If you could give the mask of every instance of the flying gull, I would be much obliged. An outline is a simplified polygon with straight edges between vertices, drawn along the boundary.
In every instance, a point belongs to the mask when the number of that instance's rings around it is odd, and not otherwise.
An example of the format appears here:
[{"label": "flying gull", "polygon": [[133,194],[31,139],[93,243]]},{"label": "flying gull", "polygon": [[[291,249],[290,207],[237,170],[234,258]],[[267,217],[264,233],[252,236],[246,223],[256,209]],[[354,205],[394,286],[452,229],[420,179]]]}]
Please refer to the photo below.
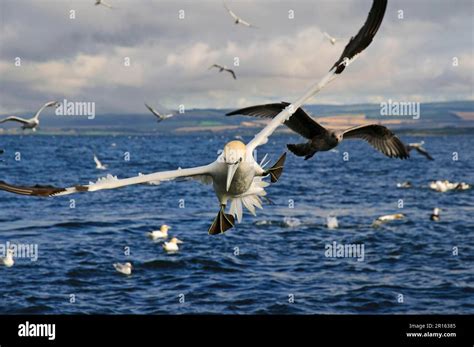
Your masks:
[{"label": "flying gull", "polygon": [[341,39],[333,37],[326,32],[323,32],[323,34],[329,41],[332,45],[335,45],[336,42],[340,40]]},{"label": "flying gull", "polygon": [[176,115],[172,113],[162,114],[160,113],[156,110],[150,106],[146,103],[145,104],[145,105],[151,113],[157,117],[157,122],[160,122],[166,119],[168,119]]},{"label": "flying gull", "polygon": [[231,69],[230,69],[225,66],[223,66],[218,64],[214,64],[209,67],[209,70],[213,68],[215,68],[219,69],[219,72],[221,72],[225,71],[230,73],[234,79],[235,81],[237,78],[235,72]]},{"label": "flying gull", "polygon": [[31,129],[36,132],[36,129],[39,125],[39,117],[41,113],[45,108],[52,107],[58,107],[59,103],[55,101],[52,101],[45,103],[36,113],[32,118],[26,119],[14,116],[8,117],[2,120],[0,120],[0,124],[9,121],[13,121],[18,122],[22,124],[22,129]]},{"label": "flying gull", "polygon": [[[286,156],[285,152],[271,168],[267,168],[258,164],[254,157],[255,149],[267,143],[269,138],[277,128],[290,118],[297,109],[339,75],[357,56],[361,51],[369,45],[383,18],[387,2],[386,0],[374,0],[367,21],[374,24],[368,28],[367,23],[345,48],[342,55],[325,76],[318,82],[309,88],[307,92],[292,104],[283,110],[276,116],[247,144],[236,140],[227,143],[215,161],[209,164],[201,166],[139,175],[135,177],[120,179],[112,175],[99,179],[96,183],[91,182],[87,185],[77,185],[66,188],[59,188],[52,186],[37,185],[32,187],[13,185],[0,181],[0,190],[23,195],[48,197],[65,195],[82,192],[90,192],[152,182],[160,182],[172,180],[178,178],[188,178],[212,185],[220,205],[220,209],[208,232],[212,235],[222,233],[234,226],[234,218],[241,222],[244,207],[255,215],[255,208],[262,208],[261,200],[266,194],[265,188],[270,184],[262,179],[269,176],[272,183],[277,182],[282,173]],[[229,213],[225,213],[225,208],[230,201]]]},{"label": "flying gull", "polygon": [[419,142],[421,143],[410,143],[407,145],[406,146],[407,151],[410,152],[413,150],[415,150],[419,153],[423,155],[428,159],[430,160],[434,160],[434,159],[427,151],[427,150],[422,147],[424,145],[424,141]]},{"label": "flying gull", "polygon": [[244,20],[235,14],[233,11],[229,9],[227,5],[224,4],[224,6],[230,15],[234,20],[234,22],[236,25],[240,24],[245,26],[248,27],[256,28],[257,27]]},{"label": "flying gull", "polygon": [[107,165],[103,165],[94,153],[94,161],[96,165],[96,169],[102,170],[106,170],[107,169]]},{"label": "flying gull", "polygon": [[96,6],[98,5],[102,5],[108,8],[112,9],[113,7],[109,4],[103,0],[96,0],[95,4]]}]

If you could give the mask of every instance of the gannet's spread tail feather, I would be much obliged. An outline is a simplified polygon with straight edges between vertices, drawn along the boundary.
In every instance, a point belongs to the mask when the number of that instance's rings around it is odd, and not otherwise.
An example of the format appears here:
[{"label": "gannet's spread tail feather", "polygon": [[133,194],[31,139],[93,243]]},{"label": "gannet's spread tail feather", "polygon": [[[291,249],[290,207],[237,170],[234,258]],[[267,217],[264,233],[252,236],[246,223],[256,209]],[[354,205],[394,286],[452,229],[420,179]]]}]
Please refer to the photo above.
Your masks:
[{"label": "gannet's spread tail feather", "polygon": [[255,207],[262,209],[262,203],[260,197],[265,197],[266,193],[265,188],[270,184],[262,179],[264,178],[260,176],[255,176],[253,180],[252,184],[250,188],[246,193],[231,199],[231,205],[230,203],[229,213],[235,217],[239,223],[241,222],[243,213],[243,205],[252,215],[256,216],[256,212]]},{"label": "gannet's spread tail feather", "polygon": [[339,59],[333,66],[331,70],[335,68],[335,72],[339,74],[342,72],[347,64],[341,64],[345,59],[351,60],[369,46],[376,34],[383,20],[387,5],[387,0],[374,0],[367,19],[363,26],[359,31],[356,36],[351,38],[349,42],[345,47],[343,52]]},{"label": "gannet's spread tail feather", "polygon": [[139,175],[131,178],[119,179],[115,176],[109,175],[105,178],[101,178],[95,183],[91,182],[87,185],[78,185],[66,188],[61,188],[48,185],[46,186],[40,185],[30,186],[16,186],[0,181],[0,190],[22,195],[29,195],[47,197],[66,195],[82,192],[90,192],[107,189],[113,189],[131,185],[153,182],[172,180],[179,177],[191,177],[195,176],[200,177],[204,175],[208,175],[212,172],[214,163],[208,165],[192,168],[160,172],[144,175]]},{"label": "gannet's spread tail feather", "polygon": [[292,115],[299,108],[309,99],[322,89],[345,69],[357,56],[361,52],[371,43],[383,19],[387,3],[387,0],[374,0],[367,19],[364,25],[355,37],[353,37],[345,48],[342,55],[329,71],[319,82],[314,85],[301,97],[282,111],[263,129],[248,143],[247,148],[249,154],[257,147],[266,143],[269,137],[275,130],[279,126],[289,119]]}]

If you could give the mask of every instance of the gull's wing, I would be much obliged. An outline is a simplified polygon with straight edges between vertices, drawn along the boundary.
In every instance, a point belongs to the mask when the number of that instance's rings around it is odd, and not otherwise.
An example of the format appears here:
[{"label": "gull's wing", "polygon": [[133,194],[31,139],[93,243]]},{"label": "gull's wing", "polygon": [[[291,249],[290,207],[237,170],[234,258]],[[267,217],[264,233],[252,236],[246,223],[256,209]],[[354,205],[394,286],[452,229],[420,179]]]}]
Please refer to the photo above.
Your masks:
[{"label": "gull's wing", "polygon": [[357,55],[370,45],[382,22],[387,5],[387,0],[374,0],[367,19],[363,26],[354,38],[353,36],[345,47],[343,52],[338,61],[333,65],[332,69],[336,67],[336,73],[341,73],[344,69],[346,65],[340,64],[346,59],[352,60]]},{"label": "gull's wing", "polygon": [[231,69],[224,69],[231,74],[236,81],[237,78],[235,72]]},{"label": "gull's wing", "polygon": [[213,68],[213,67],[220,68],[218,69],[222,68],[223,68],[223,67],[217,64],[214,64],[210,66],[209,69],[209,70]]},{"label": "gull's wing", "polygon": [[393,134],[389,129],[384,126],[373,124],[368,125],[363,125],[350,128],[342,132],[344,140],[349,139],[361,139],[365,140],[376,149],[389,157],[394,157],[402,159],[408,158],[409,154],[405,146],[398,137]]},{"label": "gull's wing", "polygon": [[[310,117],[302,108],[298,108],[289,120],[288,120],[283,123],[295,132],[308,139],[311,139],[317,135],[321,135],[327,132],[327,130]],[[290,105],[289,103],[285,102],[270,104],[253,106],[234,111],[226,114],[228,116],[240,114],[245,115],[264,118],[273,118],[279,114],[284,108]]]},{"label": "gull's wing", "polygon": [[38,196],[47,197],[65,195],[82,192],[90,192],[107,189],[113,189],[127,186],[152,182],[156,183],[158,182],[171,180],[183,177],[195,177],[199,180],[203,180],[203,176],[207,176],[211,177],[217,163],[217,161],[208,165],[192,168],[160,172],[144,175],[140,175],[130,178],[122,179],[109,175],[105,178],[101,178],[95,183],[90,183],[87,185],[78,185],[66,188],[61,188],[48,185],[48,186],[37,185],[29,187],[27,186],[16,186],[0,181],[0,190],[22,195]]},{"label": "gull's wing", "polygon": [[233,18],[235,20],[242,20],[231,10],[230,9],[225,3],[224,6],[228,12]]},{"label": "gull's wing", "polygon": [[97,166],[102,166],[101,162],[99,160],[95,154],[94,155],[94,162],[95,162]]},{"label": "gull's wing", "polygon": [[318,83],[314,85],[301,97],[283,110],[263,129],[247,144],[247,149],[248,153],[252,153],[255,148],[267,142],[269,137],[275,130],[279,126],[289,119],[295,111],[299,108],[309,99],[322,89],[345,69],[345,67],[355,59],[357,55],[367,47],[371,42],[377,31],[384,16],[387,0],[374,0],[367,19],[364,25],[356,36],[350,40],[339,59],[330,70]]},{"label": "gull's wing", "polygon": [[239,24],[246,25],[244,26],[251,27],[256,27],[254,26],[250,23],[246,21],[241,18],[239,20]]},{"label": "gull's wing", "polygon": [[434,160],[434,159],[423,147],[419,146],[420,145],[414,146],[408,145],[407,148],[408,152],[409,151],[413,149],[414,149],[419,152],[419,153],[423,155],[430,160]]},{"label": "gull's wing", "polygon": [[145,105],[151,113],[152,113],[161,121],[163,119],[161,114],[153,108],[147,104],[145,102]]},{"label": "gull's wing", "polygon": [[23,124],[27,124],[29,123],[27,119],[26,121],[25,119],[13,116],[11,116],[1,120],[0,119],[0,123],[3,123],[9,121],[15,121]]}]

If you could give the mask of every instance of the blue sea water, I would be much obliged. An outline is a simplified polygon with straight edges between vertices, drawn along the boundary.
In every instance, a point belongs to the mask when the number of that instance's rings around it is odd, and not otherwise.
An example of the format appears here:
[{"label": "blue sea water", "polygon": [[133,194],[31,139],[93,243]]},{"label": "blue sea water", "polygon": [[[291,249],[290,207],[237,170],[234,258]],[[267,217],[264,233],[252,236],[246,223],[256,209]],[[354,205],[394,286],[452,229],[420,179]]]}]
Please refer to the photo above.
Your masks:
[{"label": "blue sea water", "polygon": [[[40,313],[135,314],[234,313],[243,314],[435,314],[474,314],[474,199],[472,190],[440,193],[428,189],[429,180],[444,179],[474,183],[474,136],[443,136],[419,137],[403,136],[404,141],[424,141],[435,160],[429,161],[415,153],[406,161],[388,159],[361,141],[343,143],[336,152],[319,153],[308,162],[289,154],[282,180],[266,189],[273,204],[266,203],[256,216],[244,215],[243,222],[223,235],[209,236],[207,230],[218,210],[218,203],[210,187],[187,181],[165,182],[158,186],[135,186],[114,190],[52,198],[24,197],[0,191],[0,243],[38,244],[38,259],[17,258],[12,268],[0,267],[0,314]],[[233,136],[222,134],[160,135],[154,136],[1,136],[0,148],[7,149],[0,163],[0,180],[19,184],[53,184],[60,187],[88,183],[107,173],[123,178],[137,174],[205,164],[214,160],[218,150]],[[151,241],[145,234],[165,223],[171,225],[171,234],[184,241],[178,254],[165,254],[160,243]],[[364,260],[325,257],[326,244],[364,244]],[[301,140],[296,135],[274,135],[258,156],[268,153],[274,162],[289,143]],[[407,218],[375,228],[371,224],[378,215],[404,213]],[[129,278],[114,271],[112,263],[126,261],[133,262],[134,272]],[[327,215],[337,216],[340,228],[330,230],[324,225]],[[109,168],[106,172],[96,170],[92,157],[94,151]],[[442,209],[440,222],[429,221],[434,206]],[[409,180],[414,188],[400,189],[395,184]],[[350,160],[343,161],[343,152],[349,152]],[[16,151],[21,153],[21,161],[15,160]],[[458,152],[459,160],[453,160],[453,152]],[[459,255],[453,254],[453,247],[457,247]],[[131,160],[124,160],[128,151]],[[72,197],[76,208],[70,206]]]}]

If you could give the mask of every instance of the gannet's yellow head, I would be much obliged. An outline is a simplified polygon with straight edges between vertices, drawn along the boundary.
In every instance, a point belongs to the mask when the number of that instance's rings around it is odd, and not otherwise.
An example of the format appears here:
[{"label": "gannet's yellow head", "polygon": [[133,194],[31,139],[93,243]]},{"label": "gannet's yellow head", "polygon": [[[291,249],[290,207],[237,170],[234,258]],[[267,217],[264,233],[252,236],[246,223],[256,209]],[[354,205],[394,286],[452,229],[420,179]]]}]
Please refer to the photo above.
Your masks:
[{"label": "gannet's yellow head", "polygon": [[176,244],[181,244],[184,242],[180,240],[175,237],[174,237],[168,242]]},{"label": "gannet's yellow head", "polygon": [[228,191],[231,185],[234,176],[241,162],[246,159],[246,148],[245,144],[237,140],[229,142],[225,145],[223,153],[223,159],[225,163],[228,167],[227,174],[226,190]]},{"label": "gannet's yellow head", "polygon": [[165,234],[167,234],[169,229],[171,228],[167,225],[165,224],[160,227],[160,231],[164,233]]},{"label": "gannet's yellow head", "polygon": [[404,218],[404,214],[394,214],[393,217],[395,219],[402,219]]}]

